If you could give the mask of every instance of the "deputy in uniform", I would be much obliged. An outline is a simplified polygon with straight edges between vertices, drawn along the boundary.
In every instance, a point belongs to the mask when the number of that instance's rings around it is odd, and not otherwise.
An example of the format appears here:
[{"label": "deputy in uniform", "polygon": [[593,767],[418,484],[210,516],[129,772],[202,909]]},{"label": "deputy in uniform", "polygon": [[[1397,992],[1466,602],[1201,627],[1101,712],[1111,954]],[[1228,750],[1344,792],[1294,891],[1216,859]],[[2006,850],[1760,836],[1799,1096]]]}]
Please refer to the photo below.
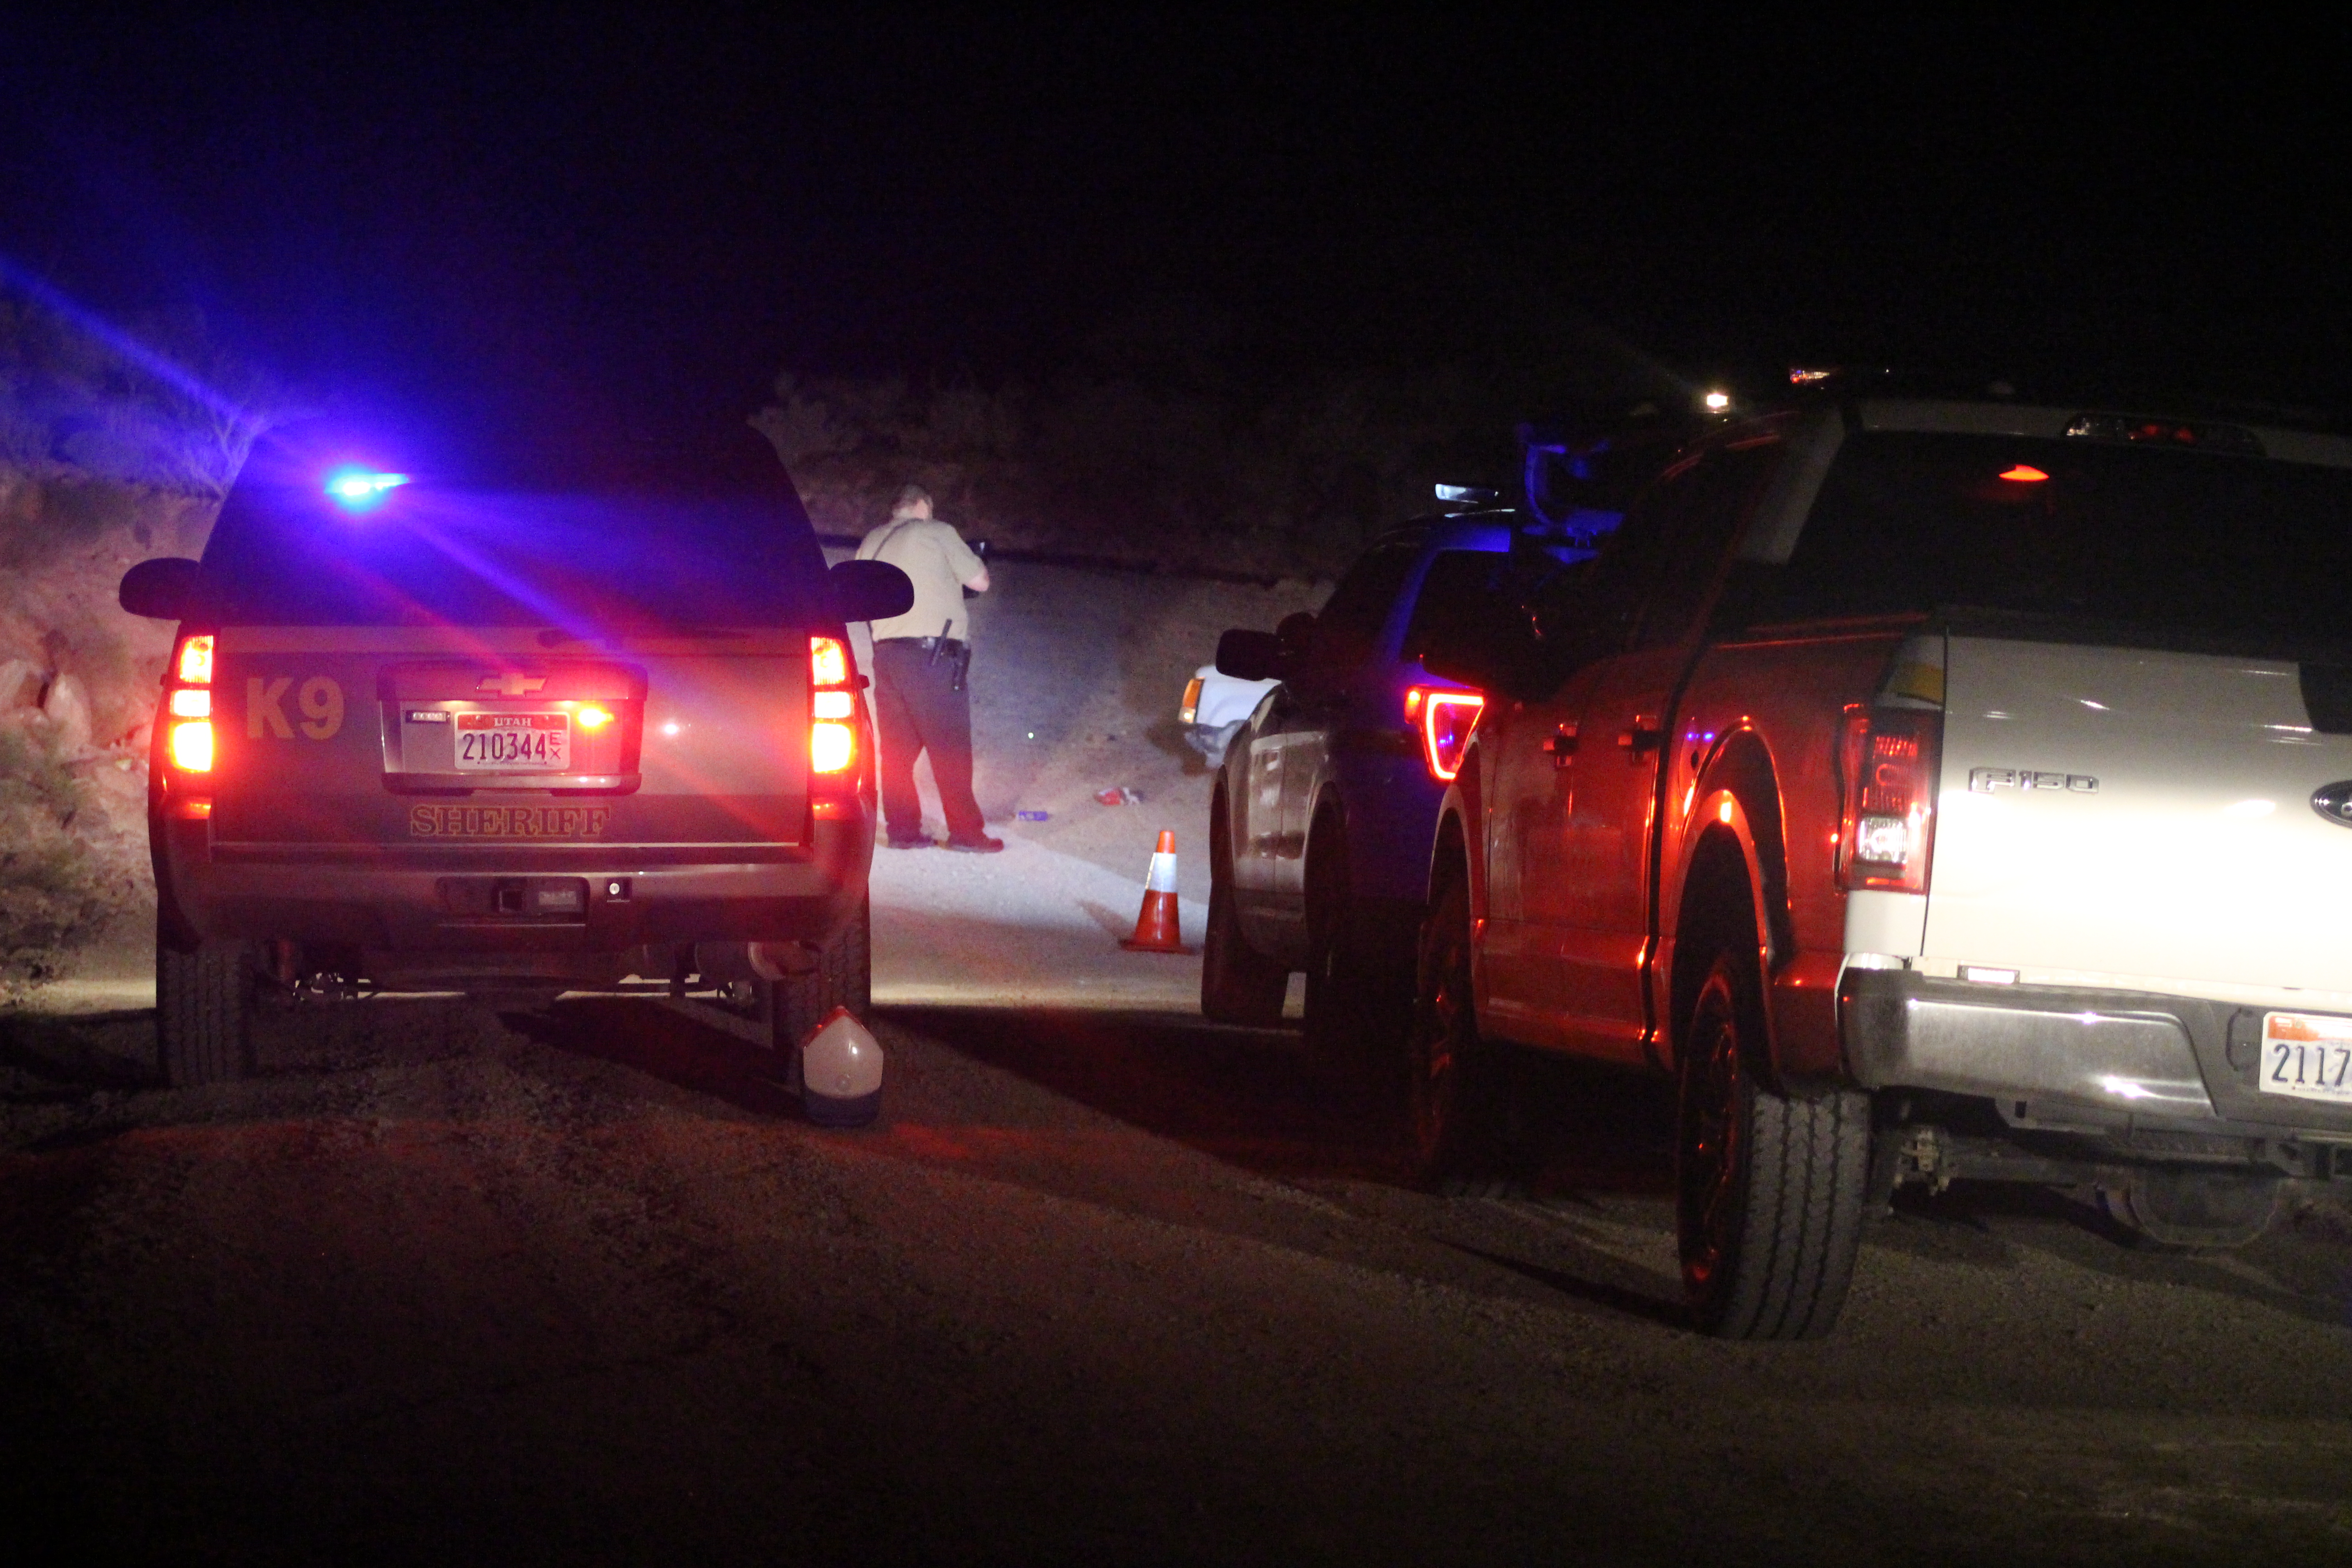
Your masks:
[{"label": "deputy in uniform", "polygon": [[905,615],[874,622],[874,694],[880,748],[880,787],[888,847],[906,849],[928,847],[913,771],[918,753],[929,750],[949,834],[945,847],[971,854],[1003,850],[1003,840],[988,836],[973,793],[970,710],[963,673],[968,667],[968,618],[962,589],[985,592],[991,584],[987,568],[950,525],[934,519],[930,494],[910,483],[901,490],[889,521],[865,536],[856,558],[884,561],[903,570],[914,585],[914,604]]}]

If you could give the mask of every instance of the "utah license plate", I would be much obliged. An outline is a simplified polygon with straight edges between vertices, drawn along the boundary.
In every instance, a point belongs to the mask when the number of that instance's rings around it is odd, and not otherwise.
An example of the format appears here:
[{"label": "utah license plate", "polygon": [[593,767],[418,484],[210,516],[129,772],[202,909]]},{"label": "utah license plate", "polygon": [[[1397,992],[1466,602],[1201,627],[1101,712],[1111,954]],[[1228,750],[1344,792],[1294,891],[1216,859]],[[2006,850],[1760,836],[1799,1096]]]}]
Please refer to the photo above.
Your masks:
[{"label": "utah license plate", "polygon": [[570,717],[562,713],[462,712],[456,715],[456,762],[458,771],[535,772],[560,773],[569,771]]},{"label": "utah license plate", "polygon": [[2258,1086],[2263,1092],[2342,1104],[2352,1104],[2352,1018],[2270,1012],[2264,1018]]}]

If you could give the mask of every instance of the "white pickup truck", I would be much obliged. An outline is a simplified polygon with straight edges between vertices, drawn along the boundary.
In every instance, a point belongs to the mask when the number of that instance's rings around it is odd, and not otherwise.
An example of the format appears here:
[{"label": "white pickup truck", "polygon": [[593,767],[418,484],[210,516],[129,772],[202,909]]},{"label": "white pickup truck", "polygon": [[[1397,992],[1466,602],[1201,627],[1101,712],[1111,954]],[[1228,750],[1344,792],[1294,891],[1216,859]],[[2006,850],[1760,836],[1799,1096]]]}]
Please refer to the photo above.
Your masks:
[{"label": "white pickup truck", "polygon": [[1563,572],[1531,559],[1462,624],[1431,632],[1424,666],[1487,692],[1483,716],[1437,823],[1411,1065],[1416,1141],[1430,1174],[1490,1155],[1500,1079],[1490,1047],[1498,1040],[1678,1074],[1680,1247],[1697,1320],[1720,1334],[1793,1338],[1827,1331],[1857,1258],[1864,1213],[1903,1183],[2011,1178],[2095,1191],[2118,1219],[2166,1245],[2228,1247],[2261,1233],[2286,1182],[2352,1178],[2352,441],[2285,425],[2006,401],[1885,397],[1822,401],[1718,429],[1668,468],[1595,563]]}]

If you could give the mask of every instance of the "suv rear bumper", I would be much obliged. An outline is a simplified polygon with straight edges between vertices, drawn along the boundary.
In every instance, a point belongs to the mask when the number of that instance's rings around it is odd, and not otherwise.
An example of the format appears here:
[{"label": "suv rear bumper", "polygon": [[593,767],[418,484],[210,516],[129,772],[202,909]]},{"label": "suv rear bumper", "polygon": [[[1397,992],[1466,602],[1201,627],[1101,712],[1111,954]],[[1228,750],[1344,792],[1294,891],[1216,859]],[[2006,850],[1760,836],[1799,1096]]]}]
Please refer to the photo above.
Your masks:
[{"label": "suv rear bumper", "polygon": [[[206,820],[157,820],[157,879],[174,914],[198,936],[339,944],[383,953],[612,954],[640,946],[701,942],[749,941],[824,942],[847,922],[865,893],[873,850],[873,816],[861,799],[814,821],[807,844],[674,847],[588,846],[508,850],[213,846]],[[485,893],[501,883],[524,881],[532,887],[575,885],[582,898],[576,910],[503,913]]]},{"label": "suv rear bumper", "polygon": [[1840,1026],[1848,1069],[1864,1088],[1932,1089],[1988,1099],[2011,1126],[2095,1130],[2146,1126],[2275,1137],[2309,1133],[2352,1139],[2352,1108],[2262,1093],[2255,1086],[2263,1008],[2152,993],[1982,984],[1930,977],[1908,971],[1847,969],[1840,983]]}]

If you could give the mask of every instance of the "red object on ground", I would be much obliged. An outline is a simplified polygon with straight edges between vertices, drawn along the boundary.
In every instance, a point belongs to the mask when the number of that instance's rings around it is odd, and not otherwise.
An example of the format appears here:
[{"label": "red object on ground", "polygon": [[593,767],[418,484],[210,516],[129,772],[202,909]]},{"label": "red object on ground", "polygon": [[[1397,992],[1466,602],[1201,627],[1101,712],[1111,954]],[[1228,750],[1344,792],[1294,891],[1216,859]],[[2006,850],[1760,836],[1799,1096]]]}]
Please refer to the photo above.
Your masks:
[{"label": "red object on ground", "polygon": [[1146,887],[1134,935],[1119,944],[1129,951],[1187,953],[1192,952],[1181,941],[1177,880],[1177,860],[1173,830],[1160,830],[1147,877]]}]

